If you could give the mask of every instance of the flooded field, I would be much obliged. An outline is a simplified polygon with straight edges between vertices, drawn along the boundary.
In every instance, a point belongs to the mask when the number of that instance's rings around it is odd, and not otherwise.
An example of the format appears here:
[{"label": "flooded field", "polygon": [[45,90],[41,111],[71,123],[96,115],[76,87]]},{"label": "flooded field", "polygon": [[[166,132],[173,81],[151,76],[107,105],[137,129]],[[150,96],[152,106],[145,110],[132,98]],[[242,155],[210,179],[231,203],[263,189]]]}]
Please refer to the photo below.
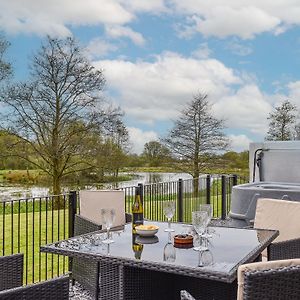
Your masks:
[{"label": "flooded field", "polygon": [[[98,184],[93,183],[82,186],[72,187],[67,186],[63,187],[63,192],[67,192],[71,189],[90,189],[98,187],[100,185],[105,188],[121,188],[135,186],[140,183],[144,184],[148,184],[162,182],[167,182],[176,181],[181,178],[182,179],[192,179],[191,175],[184,173],[135,173],[134,179],[127,181],[103,184]],[[6,184],[1,186],[0,187],[0,201],[16,199],[22,199],[36,197],[44,197],[50,194],[50,187],[40,186],[16,185],[12,185]]]}]

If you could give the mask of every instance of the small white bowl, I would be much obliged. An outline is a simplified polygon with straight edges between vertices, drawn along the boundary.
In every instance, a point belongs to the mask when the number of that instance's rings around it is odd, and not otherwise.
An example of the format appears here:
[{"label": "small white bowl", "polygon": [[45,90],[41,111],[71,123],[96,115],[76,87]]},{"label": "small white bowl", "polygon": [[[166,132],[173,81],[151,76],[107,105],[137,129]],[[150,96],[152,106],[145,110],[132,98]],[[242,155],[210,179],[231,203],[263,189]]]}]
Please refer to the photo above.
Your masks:
[{"label": "small white bowl", "polygon": [[138,235],[139,234],[141,236],[151,236],[155,235],[158,231],[159,227],[155,225],[140,225],[135,228]]}]

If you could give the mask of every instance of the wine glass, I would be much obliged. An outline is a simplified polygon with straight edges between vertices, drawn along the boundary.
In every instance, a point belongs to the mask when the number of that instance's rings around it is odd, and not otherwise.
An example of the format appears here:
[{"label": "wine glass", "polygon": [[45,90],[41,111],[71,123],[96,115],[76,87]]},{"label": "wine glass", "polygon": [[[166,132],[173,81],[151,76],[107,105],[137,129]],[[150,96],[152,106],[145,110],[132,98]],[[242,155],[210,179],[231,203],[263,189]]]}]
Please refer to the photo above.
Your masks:
[{"label": "wine glass", "polygon": [[[211,204],[201,204],[200,207],[200,211],[206,211],[208,215],[207,225],[208,225],[212,218],[213,212],[213,210]],[[212,235],[208,233],[208,229],[207,226],[205,232],[202,236],[206,238],[211,238],[212,236]]]},{"label": "wine glass", "polygon": [[103,208],[105,209],[101,209],[101,213],[102,225],[107,231],[107,237],[104,241],[103,239],[103,243],[108,244],[114,242],[111,238],[110,240],[110,229],[113,224],[115,217],[115,209],[109,209]]},{"label": "wine glass", "polygon": [[192,221],[194,228],[197,233],[199,237],[199,246],[193,248],[194,250],[199,251],[205,251],[209,249],[206,247],[201,245],[202,237],[204,233],[207,226],[208,215],[206,211],[195,211],[193,212],[192,213]]},{"label": "wine glass", "polygon": [[209,250],[205,251],[199,251],[199,255],[198,264],[199,267],[204,267],[209,266],[213,264],[213,256],[211,251]]},{"label": "wine glass", "polygon": [[167,201],[163,202],[163,209],[164,213],[167,218],[168,222],[168,228],[164,230],[167,232],[173,232],[174,230],[175,229],[171,229],[171,225],[170,221],[174,215],[175,211],[175,201]]},{"label": "wine glass", "polygon": [[165,245],[163,253],[163,260],[169,262],[174,262],[176,259],[176,250],[173,244],[172,243],[171,238],[171,234],[169,231],[168,243]]},{"label": "wine glass", "polygon": [[106,254],[108,257],[110,254],[110,243],[107,243],[106,247],[107,245]]}]

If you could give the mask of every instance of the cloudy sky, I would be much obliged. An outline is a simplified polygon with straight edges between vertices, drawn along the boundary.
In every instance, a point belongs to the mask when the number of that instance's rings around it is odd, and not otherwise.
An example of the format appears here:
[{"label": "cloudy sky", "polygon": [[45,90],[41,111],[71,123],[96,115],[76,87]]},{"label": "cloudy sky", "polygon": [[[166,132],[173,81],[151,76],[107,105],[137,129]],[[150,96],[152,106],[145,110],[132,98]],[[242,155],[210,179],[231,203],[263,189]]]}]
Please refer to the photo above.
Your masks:
[{"label": "cloudy sky", "polygon": [[232,141],[232,149],[238,151],[248,149],[249,142],[263,140],[267,130],[267,117],[272,108],[287,99],[300,106],[300,0],[102,0],[0,0],[0,28],[12,45],[9,51],[9,57],[14,66],[16,79],[25,80],[28,74],[28,59],[39,46],[43,38],[47,35],[62,37],[74,35],[87,50],[87,54],[95,67],[103,69],[107,82],[105,93],[107,98],[121,106],[126,115],[125,120],[133,142],[133,151],[138,153],[142,151],[144,143],[165,135],[172,125],[171,120],[176,118],[183,107],[198,92],[207,93],[214,104],[213,111],[215,116],[226,119],[227,133]]}]

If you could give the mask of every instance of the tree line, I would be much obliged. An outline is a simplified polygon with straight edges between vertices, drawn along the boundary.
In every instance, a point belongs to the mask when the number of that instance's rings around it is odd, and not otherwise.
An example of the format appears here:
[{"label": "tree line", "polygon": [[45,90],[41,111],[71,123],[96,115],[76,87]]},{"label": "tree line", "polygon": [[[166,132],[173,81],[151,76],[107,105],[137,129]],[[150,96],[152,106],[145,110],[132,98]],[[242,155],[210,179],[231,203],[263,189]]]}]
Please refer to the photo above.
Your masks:
[{"label": "tree line", "polygon": [[[125,153],[128,141],[128,132],[123,121],[123,113],[119,107],[114,107],[104,99],[102,93],[105,83],[105,79],[102,70],[96,70],[84,56],[84,52],[72,38],[60,39],[48,37],[30,60],[30,76],[25,82],[6,82],[1,91],[1,103],[4,108],[1,112],[1,121],[2,133],[5,137],[5,147],[1,152],[2,157],[16,157],[45,172],[52,180],[53,194],[60,194],[62,180],[67,176],[77,173],[98,170],[103,173],[113,167],[115,173],[122,166],[121,159],[123,153]],[[2,81],[8,78],[12,68],[9,64],[1,63]],[[4,53],[8,43],[4,43],[2,48]],[[103,161],[103,157],[113,157],[113,159]]]},{"label": "tree line", "polygon": [[[0,157],[0,168],[12,168],[16,167],[41,169],[52,179],[53,194],[60,194],[62,181],[69,176],[95,176],[98,181],[109,173],[116,177],[121,169],[127,166],[144,165],[152,167],[167,166],[179,171],[190,173],[197,179],[201,173],[207,173],[211,170],[232,166],[232,162],[243,169],[247,164],[248,155],[247,151],[240,154],[230,151],[230,141],[224,132],[225,126],[224,120],[215,117],[212,112],[212,105],[206,94],[198,93],[186,104],[166,136],[157,141],[146,142],[142,155],[135,155],[130,152],[129,134],[123,120],[124,114],[120,107],[114,107],[102,94],[106,83],[102,70],[95,69],[85,55],[84,51],[73,38],[60,39],[48,37],[42,43],[39,49],[30,59],[30,74],[27,80],[20,82],[12,80],[12,65],[4,58],[10,44],[2,37],[0,41],[0,79],[1,87],[0,102],[1,106]],[[270,124],[267,139],[282,140],[298,138],[300,126],[296,124],[296,107],[286,100],[280,107],[276,107],[269,117]]]}]

